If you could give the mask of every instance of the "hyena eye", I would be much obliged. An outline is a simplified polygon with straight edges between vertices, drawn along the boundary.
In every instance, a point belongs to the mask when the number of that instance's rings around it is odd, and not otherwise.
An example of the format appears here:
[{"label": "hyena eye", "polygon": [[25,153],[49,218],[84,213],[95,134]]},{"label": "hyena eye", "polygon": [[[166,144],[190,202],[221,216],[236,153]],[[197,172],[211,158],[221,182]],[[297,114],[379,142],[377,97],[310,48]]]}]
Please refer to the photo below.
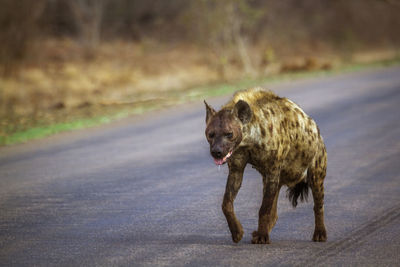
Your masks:
[{"label": "hyena eye", "polygon": [[231,132],[227,133],[226,132],[225,137],[226,137],[230,139],[233,138],[233,133]]},{"label": "hyena eye", "polygon": [[209,139],[211,139],[215,137],[215,133],[213,132],[212,132],[208,134]]}]

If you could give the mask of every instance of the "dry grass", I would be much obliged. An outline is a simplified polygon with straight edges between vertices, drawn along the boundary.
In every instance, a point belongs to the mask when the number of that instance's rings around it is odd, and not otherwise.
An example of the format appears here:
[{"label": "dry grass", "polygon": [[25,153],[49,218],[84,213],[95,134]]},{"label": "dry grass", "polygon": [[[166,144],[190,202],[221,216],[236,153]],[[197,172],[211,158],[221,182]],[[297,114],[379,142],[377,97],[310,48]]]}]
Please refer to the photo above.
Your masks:
[{"label": "dry grass", "polygon": [[184,47],[185,54],[181,54],[182,49],[176,48],[170,51],[162,51],[148,55],[144,52],[142,47],[134,44],[118,43],[103,45],[92,56],[81,51],[77,45],[67,41],[63,42],[56,42],[52,41],[45,43],[45,49],[48,53],[41,59],[40,64],[25,67],[15,76],[1,79],[3,108],[8,103],[12,105],[13,112],[19,114],[31,114],[41,110],[56,108],[75,108],[84,105],[91,105],[141,101],[156,97],[161,92],[179,88],[186,88],[201,83],[215,81],[218,77],[201,62],[200,53]]},{"label": "dry grass", "polygon": [[[207,51],[202,51],[193,46],[180,44],[175,46],[161,47],[152,42],[137,43],[119,42],[105,43],[93,51],[86,51],[78,44],[69,40],[47,40],[42,43],[42,54],[36,56],[36,60],[24,65],[19,72],[14,75],[0,78],[0,139],[6,140],[12,134],[43,125],[73,121],[78,119],[112,115],[119,112],[142,108],[148,103],[152,106],[158,106],[174,103],[188,93],[187,89],[199,85],[244,78],[241,64],[234,60],[227,60]],[[271,48],[253,48],[250,56],[254,59],[258,77],[273,75],[282,72],[287,72],[325,70],[337,67],[341,63],[337,57],[320,57],[316,56],[298,57],[277,57]],[[391,58],[399,55],[394,52],[377,51],[373,53],[356,54],[354,60],[359,62],[374,61]]]}]

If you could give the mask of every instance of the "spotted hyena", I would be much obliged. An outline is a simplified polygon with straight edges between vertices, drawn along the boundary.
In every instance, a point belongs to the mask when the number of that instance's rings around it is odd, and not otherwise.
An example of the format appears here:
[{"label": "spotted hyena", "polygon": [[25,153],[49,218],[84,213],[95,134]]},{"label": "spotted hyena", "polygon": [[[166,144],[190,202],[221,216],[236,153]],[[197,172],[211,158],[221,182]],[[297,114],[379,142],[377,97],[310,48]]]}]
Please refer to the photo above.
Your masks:
[{"label": "spotted hyena", "polygon": [[253,232],[252,243],[260,244],[269,243],[269,235],[277,220],[277,204],[279,192],[283,185],[288,186],[288,196],[293,206],[296,207],[298,199],[302,201],[307,199],[309,186],[311,189],[314,202],[315,228],[312,241],[326,241],[327,237],[324,221],[324,210],[323,206],[324,192],[323,182],[326,174],[327,158],[326,149],[317,124],[298,105],[286,98],[279,97],[273,93],[259,88],[254,88],[237,92],[229,102],[218,112],[206,103],[206,137],[210,145],[210,152],[216,164],[221,165],[227,162],[229,167],[229,173],[222,205],[222,209],[228,223],[234,242],[239,242],[243,235],[243,229],[234,212],[233,203],[241,185],[245,167],[249,162],[263,177],[263,198],[259,214],[258,230]]}]

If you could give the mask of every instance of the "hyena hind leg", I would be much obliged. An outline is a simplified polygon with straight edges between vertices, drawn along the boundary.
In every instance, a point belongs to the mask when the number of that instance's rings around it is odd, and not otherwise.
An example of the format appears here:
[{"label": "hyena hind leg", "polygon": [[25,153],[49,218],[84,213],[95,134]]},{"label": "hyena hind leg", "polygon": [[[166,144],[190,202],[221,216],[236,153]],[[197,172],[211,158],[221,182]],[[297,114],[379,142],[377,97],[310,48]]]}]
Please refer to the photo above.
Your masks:
[{"label": "hyena hind leg", "polygon": [[325,176],[325,169],[319,169],[314,167],[309,169],[307,178],[310,184],[311,189],[314,202],[315,229],[312,240],[315,242],[325,242],[327,239],[327,235],[325,226],[324,221],[324,187],[323,183]]}]

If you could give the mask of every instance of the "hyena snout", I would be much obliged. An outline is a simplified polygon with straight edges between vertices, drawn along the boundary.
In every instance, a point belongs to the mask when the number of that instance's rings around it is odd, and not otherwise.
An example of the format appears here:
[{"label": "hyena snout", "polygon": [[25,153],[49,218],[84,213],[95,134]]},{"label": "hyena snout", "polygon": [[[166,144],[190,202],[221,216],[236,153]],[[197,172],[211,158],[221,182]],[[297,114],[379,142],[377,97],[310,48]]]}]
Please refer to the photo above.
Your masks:
[{"label": "hyena snout", "polygon": [[228,146],[217,143],[218,144],[215,144],[210,146],[210,152],[213,158],[216,165],[221,165],[227,162],[228,158],[232,155],[232,150],[230,150]]},{"label": "hyena snout", "polygon": [[210,145],[210,153],[214,159],[221,159],[223,158],[232,150],[230,144],[229,144],[220,138],[215,138],[211,144]]},{"label": "hyena snout", "polygon": [[211,154],[214,158],[218,159],[223,158],[224,154],[222,148],[218,147],[214,147],[212,148],[211,149]]}]

